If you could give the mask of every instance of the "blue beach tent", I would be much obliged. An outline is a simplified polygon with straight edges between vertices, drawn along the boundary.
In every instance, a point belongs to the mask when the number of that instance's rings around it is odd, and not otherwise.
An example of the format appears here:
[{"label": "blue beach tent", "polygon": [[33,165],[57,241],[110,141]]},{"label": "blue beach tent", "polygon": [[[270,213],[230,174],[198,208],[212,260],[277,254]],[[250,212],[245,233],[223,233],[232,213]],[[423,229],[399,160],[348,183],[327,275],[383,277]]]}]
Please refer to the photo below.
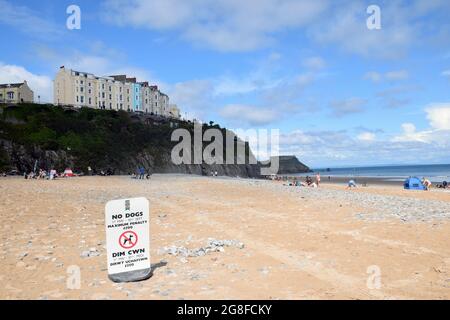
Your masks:
[{"label": "blue beach tent", "polygon": [[424,187],[420,179],[416,177],[411,177],[407,179],[406,179],[404,183],[404,187],[405,189],[414,190],[426,190],[425,185]]}]

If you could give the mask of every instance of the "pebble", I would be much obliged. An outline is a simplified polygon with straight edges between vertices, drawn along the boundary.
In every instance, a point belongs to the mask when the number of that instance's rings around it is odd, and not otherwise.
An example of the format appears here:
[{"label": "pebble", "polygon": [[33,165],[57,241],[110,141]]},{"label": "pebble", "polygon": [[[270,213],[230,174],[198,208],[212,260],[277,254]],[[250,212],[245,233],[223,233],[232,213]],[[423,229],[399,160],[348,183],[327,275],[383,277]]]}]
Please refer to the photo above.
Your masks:
[{"label": "pebble", "polygon": [[269,274],[270,270],[268,269],[270,268],[264,267],[259,270],[262,274],[266,275]]},{"label": "pebble", "polygon": [[81,251],[83,252],[79,255],[84,258],[99,256],[100,255],[100,251],[99,253],[96,248],[90,248],[90,250]]},{"label": "pebble", "polygon": [[158,250],[158,255],[163,255],[167,254],[175,256],[180,256],[185,258],[190,257],[201,257],[206,255],[212,252],[224,252],[226,247],[234,247],[242,249],[246,246],[243,243],[235,240],[218,240],[209,238],[206,246],[195,249],[189,249],[185,247],[169,246]]},{"label": "pebble", "polygon": [[18,255],[20,256],[18,256],[20,260],[22,260],[26,257],[28,256],[28,252],[24,252],[20,254]]}]

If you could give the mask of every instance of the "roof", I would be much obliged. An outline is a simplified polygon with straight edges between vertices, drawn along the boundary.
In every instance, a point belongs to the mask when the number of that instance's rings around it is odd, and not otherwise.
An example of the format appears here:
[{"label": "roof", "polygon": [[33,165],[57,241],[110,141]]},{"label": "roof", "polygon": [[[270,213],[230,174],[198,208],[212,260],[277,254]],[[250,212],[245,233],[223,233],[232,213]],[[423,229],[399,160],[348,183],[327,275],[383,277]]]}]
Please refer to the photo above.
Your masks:
[{"label": "roof", "polygon": [[23,83],[14,83],[12,84],[0,84],[0,88],[19,88],[23,85],[25,84]]}]

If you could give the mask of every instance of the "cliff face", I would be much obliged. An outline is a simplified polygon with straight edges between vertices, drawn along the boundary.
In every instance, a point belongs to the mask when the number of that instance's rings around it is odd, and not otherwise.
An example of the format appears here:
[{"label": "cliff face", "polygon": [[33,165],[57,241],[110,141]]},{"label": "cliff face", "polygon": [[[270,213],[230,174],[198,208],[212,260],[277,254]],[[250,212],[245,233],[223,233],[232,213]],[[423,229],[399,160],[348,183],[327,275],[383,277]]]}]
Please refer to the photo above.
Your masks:
[{"label": "cliff face", "polygon": [[295,156],[280,156],[278,157],[273,157],[272,156],[271,161],[276,161],[276,158],[278,158],[279,164],[279,169],[278,174],[289,174],[302,173],[306,173],[311,171],[309,167],[300,162]]},{"label": "cliff face", "polygon": [[[143,152],[135,156],[131,156],[116,164],[96,166],[94,159],[90,165],[97,174],[102,171],[111,173],[117,175],[125,175],[136,172],[138,167],[144,167],[148,173],[170,173],[204,175],[211,175],[212,172],[216,172],[221,176],[252,178],[260,176],[260,169],[259,165],[212,165],[204,164],[191,165],[187,164],[177,165],[172,164],[169,154],[166,154],[161,165],[161,159],[157,160],[150,152]],[[50,168],[57,168],[60,172],[67,168],[74,168],[76,172],[87,173],[87,167],[83,168],[78,165],[77,158],[71,155],[66,151],[43,150],[38,147],[27,148],[21,145],[15,145],[10,141],[0,140],[0,148],[3,152],[4,170],[15,170],[21,173],[32,171],[34,167],[47,169]]]},{"label": "cliff face", "polygon": [[[59,171],[70,168],[79,173],[87,173],[88,165],[97,173],[103,171],[118,175],[134,173],[142,166],[148,173],[172,173],[208,175],[216,171],[220,175],[236,177],[258,177],[260,173],[260,165],[226,165],[190,164],[174,165],[171,160],[171,151],[176,142],[171,142],[171,134],[175,128],[182,128],[193,132],[193,123],[151,117],[145,117],[121,112],[86,109],[77,110],[31,104],[22,106],[4,107],[0,120],[0,171],[16,170],[21,173],[33,170],[34,166],[48,170],[54,168]],[[214,126],[222,131],[225,138],[227,130]],[[248,153],[252,155],[247,145]]]}]

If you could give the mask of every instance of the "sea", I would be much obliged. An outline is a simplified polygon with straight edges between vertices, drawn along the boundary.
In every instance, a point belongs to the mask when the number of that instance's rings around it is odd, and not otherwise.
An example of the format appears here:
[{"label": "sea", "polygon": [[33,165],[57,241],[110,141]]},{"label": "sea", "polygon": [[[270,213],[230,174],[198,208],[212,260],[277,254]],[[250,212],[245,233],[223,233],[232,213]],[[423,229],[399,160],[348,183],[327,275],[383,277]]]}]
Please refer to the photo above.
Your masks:
[{"label": "sea", "polygon": [[[354,167],[332,168],[323,168],[311,169],[315,173],[320,172],[322,176],[351,177],[367,177],[380,178],[384,180],[397,181],[401,181],[409,177],[419,177],[421,180],[424,176],[434,182],[439,182],[446,181],[450,182],[450,164],[436,164],[434,165],[403,165],[381,166]],[[305,176],[309,174],[298,174],[298,176]]]}]

